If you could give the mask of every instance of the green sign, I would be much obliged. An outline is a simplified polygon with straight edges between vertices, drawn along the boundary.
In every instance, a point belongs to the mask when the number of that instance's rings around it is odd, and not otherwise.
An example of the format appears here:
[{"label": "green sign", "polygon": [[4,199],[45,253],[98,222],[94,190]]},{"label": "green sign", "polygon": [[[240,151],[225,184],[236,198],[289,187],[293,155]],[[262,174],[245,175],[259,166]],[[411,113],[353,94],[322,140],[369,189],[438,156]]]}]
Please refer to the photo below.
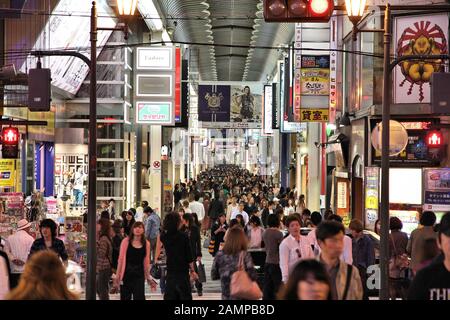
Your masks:
[{"label": "green sign", "polygon": [[172,102],[137,102],[136,113],[137,111],[136,123],[148,124],[169,125],[173,125],[173,106]]}]

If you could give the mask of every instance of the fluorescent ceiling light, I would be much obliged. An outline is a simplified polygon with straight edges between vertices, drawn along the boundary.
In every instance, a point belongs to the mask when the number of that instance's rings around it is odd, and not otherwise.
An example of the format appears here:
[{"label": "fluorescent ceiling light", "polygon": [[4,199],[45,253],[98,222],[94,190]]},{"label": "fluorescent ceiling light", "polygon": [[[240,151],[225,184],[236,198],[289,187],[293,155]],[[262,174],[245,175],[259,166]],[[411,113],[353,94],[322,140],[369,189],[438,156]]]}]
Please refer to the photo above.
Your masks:
[{"label": "fluorescent ceiling light", "polygon": [[141,14],[142,15],[146,17],[145,21],[148,27],[153,30],[162,30],[163,28],[163,23],[157,10],[154,4],[154,0],[149,0],[145,1],[139,1],[138,4],[138,9]]}]

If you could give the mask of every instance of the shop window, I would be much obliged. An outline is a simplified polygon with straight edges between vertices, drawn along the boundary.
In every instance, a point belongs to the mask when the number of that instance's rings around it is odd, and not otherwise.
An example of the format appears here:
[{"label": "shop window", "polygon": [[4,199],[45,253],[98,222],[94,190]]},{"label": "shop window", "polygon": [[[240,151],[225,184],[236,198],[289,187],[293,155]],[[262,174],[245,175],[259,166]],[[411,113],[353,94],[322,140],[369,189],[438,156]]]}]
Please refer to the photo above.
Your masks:
[{"label": "shop window", "polygon": [[100,158],[123,158],[124,154],[124,143],[122,142],[113,142],[97,141],[97,157]]},{"label": "shop window", "polygon": [[[102,122],[97,125],[97,137],[100,139],[123,139],[124,132],[123,128],[123,124],[119,123],[107,122]],[[116,120],[115,117],[110,117],[111,121]],[[109,118],[106,118],[103,120],[108,121]]]},{"label": "shop window", "polygon": [[124,164],[123,162],[101,161],[99,160],[97,164],[97,176],[100,177],[116,177],[114,178],[124,177]]},{"label": "shop window", "polygon": [[101,181],[97,181],[97,196],[100,197],[121,197],[125,196],[125,188],[124,181],[103,181],[99,180]]}]

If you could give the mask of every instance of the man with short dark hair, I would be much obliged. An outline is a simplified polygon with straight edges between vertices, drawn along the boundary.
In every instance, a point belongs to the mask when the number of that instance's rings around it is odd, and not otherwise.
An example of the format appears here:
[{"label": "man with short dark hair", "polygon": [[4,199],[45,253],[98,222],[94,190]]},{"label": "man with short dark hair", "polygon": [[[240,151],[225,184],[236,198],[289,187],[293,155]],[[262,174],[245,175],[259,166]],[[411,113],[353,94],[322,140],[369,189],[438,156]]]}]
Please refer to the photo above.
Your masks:
[{"label": "man with short dark hair", "polygon": [[450,301],[450,214],[448,211],[442,218],[438,230],[438,247],[442,250],[444,257],[443,261],[436,262],[418,271],[410,287],[408,296],[408,300],[439,300]]},{"label": "man with short dark hair", "polygon": [[307,238],[307,239],[311,246],[315,255],[319,255],[320,249],[317,242],[316,233],[317,226],[322,222],[322,217],[320,213],[316,211],[313,211],[311,215],[311,220],[313,227],[313,229],[308,233]]},{"label": "man with short dark hair", "polygon": [[196,213],[198,218],[199,223],[201,223],[205,216],[205,209],[202,203],[199,202],[200,196],[200,194],[198,193],[191,193],[190,197],[189,198],[189,209],[193,212],[191,213]]},{"label": "man with short dark hair", "polygon": [[340,258],[344,248],[344,243],[345,229],[343,225],[336,221],[323,221],[318,227],[316,231],[317,240],[322,252],[316,258],[325,265],[331,280],[331,293],[334,300],[361,300],[363,296],[363,290],[360,276],[357,268],[344,262]]},{"label": "man with short dark hair", "polygon": [[296,215],[291,215],[286,218],[285,224],[289,231],[289,235],[281,242],[279,250],[280,260],[280,267],[282,275],[282,279],[283,283],[287,283],[290,273],[297,262],[304,259],[314,259],[314,254],[310,245],[306,237],[300,234],[301,224],[300,220]]},{"label": "man with short dark hair", "polygon": [[[345,235],[344,238],[344,248],[343,252],[341,256],[341,260],[342,260],[348,264],[352,265],[353,263],[353,255],[352,244],[352,240],[349,236]],[[327,217],[329,218],[324,220],[335,221],[342,224],[343,224],[343,220],[341,216],[334,214],[332,214]]]},{"label": "man with short dark hair", "polygon": [[423,261],[426,254],[424,251],[425,246],[425,242],[429,239],[437,239],[437,235],[434,229],[434,225],[436,221],[436,216],[434,212],[430,211],[424,211],[420,218],[420,224],[422,227],[413,230],[410,236],[407,247],[407,252],[411,257],[411,267],[414,273],[418,272],[418,268]]},{"label": "man with short dark hair", "polygon": [[161,222],[160,218],[153,209],[148,206],[144,208],[144,212],[148,217],[146,221],[145,236],[149,240],[150,244],[151,254],[151,263],[154,263],[156,258],[156,249],[160,232],[160,226]]}]

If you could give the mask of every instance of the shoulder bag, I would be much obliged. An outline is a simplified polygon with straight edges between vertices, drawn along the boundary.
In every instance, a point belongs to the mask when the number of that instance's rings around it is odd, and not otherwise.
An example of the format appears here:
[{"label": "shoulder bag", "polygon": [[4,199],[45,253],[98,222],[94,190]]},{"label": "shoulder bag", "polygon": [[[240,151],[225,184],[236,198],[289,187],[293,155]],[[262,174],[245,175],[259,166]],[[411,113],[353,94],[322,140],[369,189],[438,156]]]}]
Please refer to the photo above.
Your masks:
[{"label": "shoulder bag", "polygon": [[260,288],[256,281],[251,280],[248,274],[245,270],[245,266],[244,259],[246,254],[245,250],[239,255],[238,270],[232,274],[230,286],[230,296],[236,299],[253,300],[258,300],[262,298],[262,293]]},{"label": "shoulder bag", "polygon": [[392,278],[401,278],[401,273],[404,269],[408,268],[410,263],[409,262],[408,256],[404,253],[402,254],[398,254],[397,251],[395,243],[391,233],[390,238],[390,239],[393,245],[394,252],[394,256],[390,258],[389,263],[389,277]]}]

